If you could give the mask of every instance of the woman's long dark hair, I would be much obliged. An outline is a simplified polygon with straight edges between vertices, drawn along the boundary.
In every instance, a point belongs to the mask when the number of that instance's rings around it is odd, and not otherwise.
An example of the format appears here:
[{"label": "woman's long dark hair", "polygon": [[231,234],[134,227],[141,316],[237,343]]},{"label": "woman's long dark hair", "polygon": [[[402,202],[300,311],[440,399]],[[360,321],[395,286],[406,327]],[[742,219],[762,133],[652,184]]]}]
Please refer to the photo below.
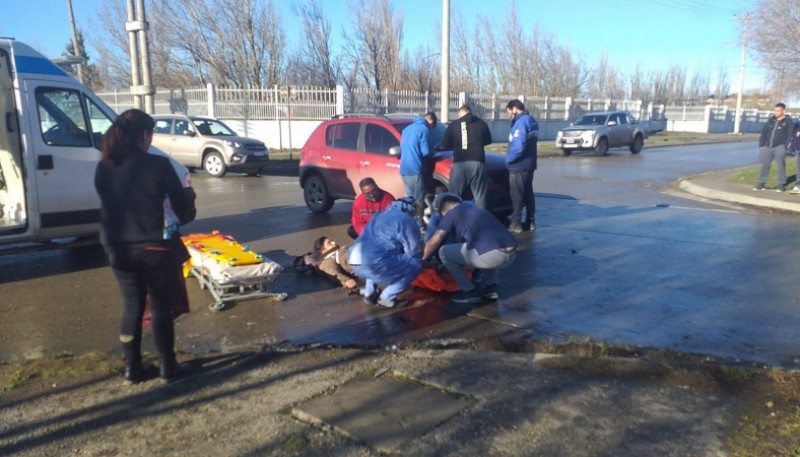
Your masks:
[{"label": "woman's long dark hair", "polygon": [[111,162],[115,164],[119,164],[131,155],[140,152],[138,144],[139,140],[146,131],[152,131],[155,125],[153,118],[143,111],[136,109],[131,109],[121,113],[104,135],[102,142],[102,160],[106,162]]}]

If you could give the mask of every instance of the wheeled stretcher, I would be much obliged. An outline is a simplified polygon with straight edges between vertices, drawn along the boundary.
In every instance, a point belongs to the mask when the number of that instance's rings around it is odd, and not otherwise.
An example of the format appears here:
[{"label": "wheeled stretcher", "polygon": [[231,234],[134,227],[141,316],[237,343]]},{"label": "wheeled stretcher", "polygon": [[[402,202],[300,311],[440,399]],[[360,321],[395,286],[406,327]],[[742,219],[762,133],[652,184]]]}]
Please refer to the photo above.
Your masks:
[{"label": "wheeled stretcher", "polygon": [[208,289],[216,301],[208,307],[213,311],[220,311],[230,302],[258,298],[267,298],[275,300],[285,300],[288,294],[272,292],[267,287],[267,283],[274,281],[283,269],[281,265],[260,254],[255,253],[237,242],[233,237],[215,231],[211,233],[190,234],[181,238],[191,257],[184,265],[184,277],[191,275],[196,277],[202,289]]}]

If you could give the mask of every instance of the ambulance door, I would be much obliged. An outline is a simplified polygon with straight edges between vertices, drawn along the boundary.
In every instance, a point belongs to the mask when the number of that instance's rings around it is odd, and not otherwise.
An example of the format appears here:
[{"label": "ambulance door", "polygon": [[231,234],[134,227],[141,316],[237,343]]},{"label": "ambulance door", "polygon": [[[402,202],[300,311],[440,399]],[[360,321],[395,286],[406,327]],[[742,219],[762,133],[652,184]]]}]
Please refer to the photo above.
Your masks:
[{"label": "ambulance door", "polygon": [[100,223],[99,200],[94,188],[94,173],[99,160],[102,134],[112,122],[86,94],[82,86],[65,82],[56,84],[48,81],[26,80],[25,84],[29,111],[37,114],[31,118],[31,143],[35,159],[37,196],[42,229],[46,231],[63,230],[65,235],[79,226]]},{"label": "ambulance door", "polygon": [[10,54],[4,49],[0,49],[0,237],[15,235],[25,232],[28,227],[27,209],[25,187],[25,178],[20,139],[19,125],[15,103]]}]

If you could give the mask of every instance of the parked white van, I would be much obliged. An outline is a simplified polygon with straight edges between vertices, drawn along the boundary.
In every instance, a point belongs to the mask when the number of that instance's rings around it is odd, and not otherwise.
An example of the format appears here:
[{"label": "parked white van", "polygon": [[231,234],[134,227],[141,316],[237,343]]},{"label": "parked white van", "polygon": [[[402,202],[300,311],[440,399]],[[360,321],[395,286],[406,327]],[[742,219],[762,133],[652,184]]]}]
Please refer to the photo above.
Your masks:
[{"label": "parked white van", "polygon": [[99,234],[100,202],[94,188],[94,172],[100,156],[101,137],[116,117],[115,113],[91,91],[31,47],[9,38],[0,38],[0,244],[46,241],[59,238],[89,236]]}]

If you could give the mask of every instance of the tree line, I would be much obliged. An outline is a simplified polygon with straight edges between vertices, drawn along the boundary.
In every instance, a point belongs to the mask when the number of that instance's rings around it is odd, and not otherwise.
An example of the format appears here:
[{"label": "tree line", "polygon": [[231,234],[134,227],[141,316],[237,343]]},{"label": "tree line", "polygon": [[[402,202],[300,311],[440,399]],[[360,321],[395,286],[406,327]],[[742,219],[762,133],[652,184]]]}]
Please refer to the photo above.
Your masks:
[{"label": "tree line", "polygon": [[[302,85],[364,87],[380,90],[440,91],[440,27],[431,23],[430,40],[414,49],[403,48],[404,15],[388,0],[348,0],[351,21],[337,30],[325,14],[320,0],[304,0],[283,13],[272,0],[149,0],[147,10],[153,83],[160,87],[174,88],[207,83],[242,87],[263,88],[278,85]],[[595,62],[588,62],[580,53],[538,24],[526,24],[517,12],[516,1],[510,4],[502,21],[479,14],[470,27],[454,1],[451,17],[451,90],[455,92],[519,94],[642,100],[662,104],[704,102],[711,93],[721,102],[731,90],[730,75],[722,63],[717,69],[691,72],[680,66],[648,70],[639,65],[627,75],[604,54]],[[91,65],[91,84],[96,90],[131,86],[124,1],[104,0],[97,25],[88,37],[98,50],[97,65]],[[784,76],[783,86],[772,89],[788,92],[792,75],[800,74],[800,32],[788,27],[793,47],[786,48],[783,37],[765,32],[775,25],[771,14],[777,6],[800,21],[800,3],[786,0],[759,0],[755,6],[752,44],[759,63]],[[289,44],[285,28],[300,27],[299,42]]]}]

